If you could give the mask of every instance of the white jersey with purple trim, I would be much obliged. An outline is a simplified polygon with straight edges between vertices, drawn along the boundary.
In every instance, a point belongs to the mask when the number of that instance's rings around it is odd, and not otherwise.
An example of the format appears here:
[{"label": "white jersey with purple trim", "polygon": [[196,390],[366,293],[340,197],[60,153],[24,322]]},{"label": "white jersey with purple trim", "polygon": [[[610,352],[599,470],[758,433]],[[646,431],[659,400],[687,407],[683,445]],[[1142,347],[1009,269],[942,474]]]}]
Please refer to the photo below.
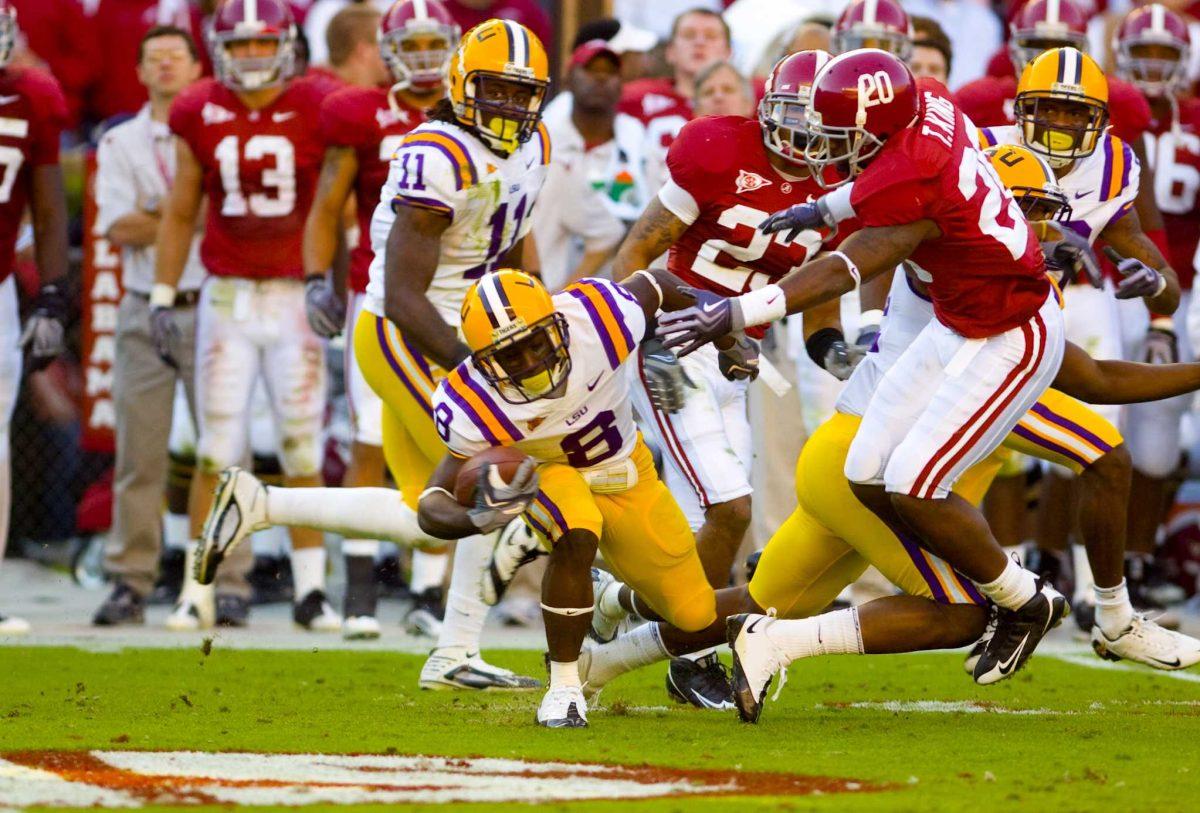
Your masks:
[{"label": "white jersey with purple trim", "polygon": [[531,213],[546,176],[551,153],[550,140],[544,125],[539,124],[533,136],[506,159],[489,150],[473,133],[454,124],[434,121],[422,124],[407,134],[391,160],[388,177],[371,221],[370,235],[374,256],[369,269],[366,310],[384,317],[384,260],[387,240],[395,218],[395,206],[406,205],[434,211],[450,218],[451,224],[442,235],[438,266],[426,294],[444,320],[454,327],[460,323],[459,311],[468,288],[485,273],[496,269],[501,259],[531,228]]},{"label": "white jersey with purple trim", "polygon": [[[1092,155],[1076,161],[1068,173],[1057,179],[1068,199],[1073,212],[1068,225],[1093,242],[1104,228],[1123,217],[1133,206],[1139,188],[1140,164],[1128,144],[1110,133],[1104,133]],[[979,128],[981,148],[1000,144],[1022,145],[1020,128],[1016,125]]]},{"label": "white jersey with purple trim", "polygon": [[452,453],[466,458],[493,446],[512,446],[542,462],[567,464],[581,470],[605,471],[615,464],[625,465],[636,445],[638,434],[633,418],[625,363],[634,357],[648,327],[642,305],[622,286],[610,281],[590,278],[579,281],[553,297],[556,310],[566,318],[571,364],[564,396],[517,404],[507,402],[467,359],[440,383],[433,397],[434,421],[440,436]]},{"label": "white jersey with purple trim", "polygon": [[893,280],[885,306],[885,316],[875,345],[857,366],[834,406],[837,412],[860,417],[864,415],[879,382],[884,375],[934,317],[933,303],[925,296],[916,292],[904,269],[900,266],[894,273]]}]

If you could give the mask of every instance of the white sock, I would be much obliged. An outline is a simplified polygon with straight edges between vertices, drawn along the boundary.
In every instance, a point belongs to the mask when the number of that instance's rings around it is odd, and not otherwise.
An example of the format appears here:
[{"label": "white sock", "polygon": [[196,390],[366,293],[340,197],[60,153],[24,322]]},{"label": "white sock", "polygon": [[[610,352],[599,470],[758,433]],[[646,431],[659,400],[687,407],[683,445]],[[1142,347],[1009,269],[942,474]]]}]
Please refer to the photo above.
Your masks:
[{"label": "white sock", "polygon": [[1092,592],[1095,587],[1094,576],[1085,550],[1082,545],[1073,545],[1072,550],[1072,563],[1074,570],[1074,590],[1073,603],[1092,602]]},{"label": "white sock", "polygon": [[162,520],[163,526],[163,546],[169,548],[183,548],[187,546],[190,534],[190,517],[186,514],[176,514],[164,511]]},{"label": "white sock", "polygon": [[603,687],[617,677],[630,671],[661,661],[669,660],[670,656],[662,643],[658,623],[648,623],[619,636],[612,641],[592,649],[588,681],[590,686],[597,688]]},{"label": "white sock", "polygon": [[603,590],[596,603],[596,609],[604,616],[611,618],[624,616],[628,612],[619,602],[620,588],[624,585],[618,581],[613,581]]},{"label": "white sock", "polygon": [[788,664],[797,659],[819,655],[852,654],[863,654],[863,646],[857,608],[850,608],[803,619],[787,620],[776,620],[765,629],[766,636],[785,657]]},{"label": "white sock", "polygon": [[480,596],[481,581],[484,572],[489,566],[494,545],[494,536],[475,535],[458,540],[456,544],[445,616],[436,648],[462,647],[473,653],[479,650],[480,637],[489,609]]},{"label": "white sock", "polygon": [[372,560],[376,559],[380,548],[380,542],[376,540],[362,539],[343,539],[341,546],[341,551],[344,556],[351,557],[358,556],[371,558]]},{"label": "white sock", "polygon": [[988,583],[979,583],[978,586],[983,593],[999,606],[1013,610],[1018,609],[1037,594],[1036,575],[1030,571],[1024,569],[1010,558],[1006,561],[1006,566],[997,579]]},{"label": "white sock", "polygon": [[550,661],[550,688],[569,687],[580,688],[581,684],[578,669],[578,660],[565,663]]},{"label": "white sock", "polygon": [[289,488],[267,487],[267,515],[270,522],[277,525],[306,527],[336,533],[349,538],[383,539],[407,545],[443,544],[442,540],[433,539],[421,530],[415,512],[405,504],[398,490],[383,488]]},{"label": "white sock", "polygon": [[325,590],[326,550],[322,547],[305,548],[294,550],[291,555],[293,573],[294,589],[296,601],[300,601],[314,590]]},{"label": "white sock", "polygon": [[1096,605],[1095,622],[1109,638],[1117,636],[1128,627],[1133,617],[1134,612],[1127,589],[1126,581],[1123,579],[1118,585],[1110,588],[1094,587]]},{"label": "white sock", "polygon": [[412,555],[410,589],[412,593],[419,594],[432,587],[440,587],[443,582],[449,560],[448,553],[432,553],[414,548]]}]

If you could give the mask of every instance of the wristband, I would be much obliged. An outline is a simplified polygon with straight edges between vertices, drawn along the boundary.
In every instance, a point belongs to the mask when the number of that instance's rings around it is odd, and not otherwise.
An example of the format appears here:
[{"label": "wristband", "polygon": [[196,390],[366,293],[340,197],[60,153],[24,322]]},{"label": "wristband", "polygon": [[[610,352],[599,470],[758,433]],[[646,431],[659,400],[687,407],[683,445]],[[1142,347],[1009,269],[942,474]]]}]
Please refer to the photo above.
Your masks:
[{"label": "wristband", "polygon": [[1175,327],[1173,318],[1169,316],[1164,316],[1152,315],[1149,327],[1149,329],[1171,334],[1174,335],[1175,331]]},{"label": "wristband", "polygon": [[661,308],[664,299],[664,295],[660,284],[651,272],[647,270],[637,270],[631,277],[641,276],[651,285],[658,295],[659,301],[658,307]]},{"label": "wristband", "polygon": [[735,299],[740,310],[740,319],[734,321],[734,328],[738,329],[770,323],[787,315],[786,295],[778,284],[770,284],[740,296]]},{"label": "wristband", "polygon": [[174,286],[162,283],[155,283],[151,289],[149,297],[149,303],[151,307],[170,308],[174,307],[176,299],[176,289]]},{"label": "wristband", "polygon": [[805,348],[811,360],[819,367],[824,368],[824,361],[829,349],[837,342],[844,342],[844,335],[839,329],[829,327],[818,330],[805,341]]},{"label": "wristband", "polygon": [[434,493],[441,493],[449,497],[457,502],[452,494],[447,489],[440,487],[430,487],[421,492],[418,498],[418,503],[426,497]]},{"label": "wristband", "polygon": [[836,223],[855,217],[856,213],[851,204],[851,198],[854,184],[850,183],[838,188],[818,199],[827,211],[828,215],[832,217]]},{"label": "wristband", "polygon": [[854,281],[854,286],[856,290],[861,286],[861,278],[858,267],[844,252],[837,250],[829,253],[829,256],[840,258],[845,263],[848,272]]}]

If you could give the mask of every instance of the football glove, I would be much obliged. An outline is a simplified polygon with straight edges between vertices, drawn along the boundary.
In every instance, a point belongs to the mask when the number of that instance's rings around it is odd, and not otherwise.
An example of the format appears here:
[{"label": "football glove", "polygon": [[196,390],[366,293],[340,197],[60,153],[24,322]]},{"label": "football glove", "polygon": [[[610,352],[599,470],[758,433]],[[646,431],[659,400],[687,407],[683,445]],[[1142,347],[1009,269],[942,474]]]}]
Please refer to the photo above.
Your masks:
[{"label": "football glove", "polygon": [[854,370],[866,355],[870,347],[858,343],[851,345],[843,341],[835,341],[830,345],[825,354],[822,364],[824,369],[839,380],[844,381],[849,379]]},{"label": "football glove", "polygon": [[1112,261],[1122,278],[1117,284],[1116,299],[1131,299],[1145,297],[1154,297],[1160,294],[1167,286],[1166,278],[1156,270],[1136,258],[1124,258],[1109,245],[1103,248],[1107,257]]},{"label": "football glove", "polygon": [[643,342],[643,372],[649,400],[655,409],[668,413],[674,413],[682,409],[686,398],[685,387],[696,387],[688,376],[675,354],[664,346],[659,338],[652,338]]},{"label": "football glove", "polygon": [[759,373],[759,359],[760,353],[758,343],[743,334],[739,333],[733,336],[734,342],[730,347],[718,349],[718,363],[720,371],[725,378],[732,381],[756,379]]},{"label": "football glove", "polygon": [[175,358],[173,349],[174,345],[180,338],[181,334],[178,326],[175,321],[174,309],[170,307],[158,306],[150,306],[150,334],[157,353],[164,363],[174,369],[178,369],[178,364]]},{"label": "football glove", "polygon": [[837,222],[830,212],[823,198],[817,200],[795,205],[775,213],[759,224],[758,230],[765,234],[771,234],[786,231],[785,240],[792,243],[802,231],[818,229],[823,226],[832,229],[836,234]]},{"label": "football glove", "polygon": [[744,327],[740,305],[736,298],[724,298],[710,292],[685,287],[678,290],[692,295],[696,300],[696,304],[685,309],[663,313],[658,317],[657,337],[662,340],[665,347],[671,349],[682,348],[676,352],[678,356],[685,356],[715,339]]},{"label": "football glove", "polygon": [[1103,287],[1103,276],[1097,259],[1088,240],[1074,230],[1064,225],[1054,224],[1060,235],[1059,239],[1046,241],[1041,244],[1047,265],[1051,269],[1060,271],[1062,275],[1060,285],[1065,287],[1075,282],[1082,274],[1093,287],[1098,289]]},{"label": "football glove", "polygon": [[1150,364],[1170,364],[1179,362],[1177,338],[1175,333],[1173,320],[1167,317],[1158,317],[1153,319],[1145,337],[1144,346],[1143,361]]},{"label": "football glove", "polygon": [[314,333],[323,338],[330,339],[342,333],[346,315],[346,305],[325,276],[313,274],[305,279],[305,303],[307,320]]},{"label": "football glove", "polygon": [[510,482],[505,483],[495,464],[486,464],[481,468],[475,498],[475,505],[467,511],[468,516],[480,533],[488,533],[503,527],[524,512],[539,490],[539,475],[537,471],[537,462],[532,458],[528,458],[521,463]]},{"label": "football glove", "polygon": [[25,354],[25,363],[30,372],[36,372],[46,367],[65,350],[65,328],[69,303],[65,292],[59,284],[47,283],[42,286],[34,300],[32,310],[26,321],[18,343]]}]

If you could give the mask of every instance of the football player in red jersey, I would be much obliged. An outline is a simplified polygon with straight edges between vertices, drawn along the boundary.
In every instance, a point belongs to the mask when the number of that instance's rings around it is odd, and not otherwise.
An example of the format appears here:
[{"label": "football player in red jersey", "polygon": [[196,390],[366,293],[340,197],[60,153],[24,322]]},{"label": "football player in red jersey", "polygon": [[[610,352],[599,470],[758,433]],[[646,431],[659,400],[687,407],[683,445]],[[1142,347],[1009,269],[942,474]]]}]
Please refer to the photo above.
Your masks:
[{"label": "football player in red jersey", "polygon": [[[1009,53],[1014,73],[1001,76],[986,76],[962,86],[955,95],[955,101],[972,122],[982,127],[1013,123],[1017,78],[1028,62],[1046,50],[1058,47],[1073,47],[1086,52],[1088,15],[1072,0],[1032,0],[1024,6],[1010,25]],[[1115,134],[1127,142],[1135,142],[1149,126],[1149,109],[1139,90],[1128,83],[1110,79],[1110,120]]]},{"label": "football player in red jersey", "polygon": [[[11,490],[8,429],[21,377],[22,360],[29,371],[41,370],[63,351],[68,302],[64,285],[67,268],[67,220],[58,142],[69,112],[57,80],[41,70],[8,65],[18,34],[16,11],[7,0],[0,0],[0,559],[7,539]],[[17,283],[13,275],[16,241],[27,206],[30,212],[41,287],[22,331],[18,309]],[[0,614],[0,634],[16,634],[29,630],[25,620]]]},{"label": "football player in red jersey", "polygon": [[[1189,94],[1187,71],[1192,47],[1187,21],[1161,4],[1152,4],[1132,10],[1114,33],[1113,49],[1119,77],[1137,87],[1149,100],[1152,117],[1142,145],[1155,176],[1154,195],[1165,224],[1165,251],[1179,279],[1182,297],[1174,316],[1151,316],[1149,333],[1145,331],[1146,309],[1122,310],[1122,317],[1140,318],[1141,326],[1133,335],[1146,335],[1142,358],[1153,361],[1192,360],[1200,321],[1192,292],[1200,236],[1200,102]],[[1177,466],[1180,447],[1180,421],[1191,399],[1177,398],[1129,407],[1126,436],[1137,470],[1134,483],[1141,511],[1130,512],[1128,578],[1135,601],[1147,606],[1159,606],[1174,596],[1157,589],[1146,571],[1155,547],[1156,535],[1166,507],[1164,502],[1166,479]]]},{"label": "football player in red jersey", "polygon": [[[362,305],[373,253],[369,237],[371,219],[388,174],[390,160],[405,134],[425,120],[425,111],[445,95],[447,61],[462,33],[438,0],[397,0],[379,21],[380,68],[389,86],[347,87],[327,97],[321,105],[321,128],[327,145],[318,188],[304,231],[304,263],[310,325],[318,334],[330,337],[344,330],[349,336]],[[345,486],[383,486],[382,404],[361,374],[353,355],[353,342],[347,341],[345,371],[354,436]],[[378,541],[349,539],[342,542],[348,582],[344,605],[344,635],[353,638],[374,638],[380,634],[375,615],[377,590],[373,572]],[[440,587],[445,568],[444,544],[423,535],[410,508],[400,507],[412,515],[413,543],[430,543],[432,551],[414,551],[413,581],[419,604],[410,615],[409,626],[434,636],[441,617]],[[359,228],[359,241],[351,253],[348,277],[341,286],[325,278],[336,252],[343,208],[353,192]],[[336,288],[349,288],[349,312]],[[430,572],[432,578],[419,578],[418,570]]]},{"label": "football player in red jersey", "polygon": [[[967,576],[999,607],[996,631],[975,668],[976,681],[987,684],[1010,676],[1068,610],[1064,597],[1004,555],[979,511],[949,491],[962,472],[991,452],[1052,381],[1064,352],[1063,319],[1057,295],[1048,279],[1038,241],[1017,204],[973,141],[975,132],[943,86],[931,79],[914,80],[906,65],[891,53],[870,49],[839,55],[823,68],[813,83],[807,117],[808,140],[804,153],[816,172],[834,169],[842,175],[832,193],[777,214],[759,227],[765,233],[792,232],[856,217],[863,225],[836,250],[777,282],[728,300],[700,293],[696,307],[661,317],[659,333],[685,353],[728,333],[763,324],[832,299],[908,260],[928,285],[936,317],[889,370],[874,393],[847,456],[845,472],[859,498],[893,528],[918,531],[928,548]],[[730,641],[735,653],[735,683],[749,681],[756,694],[771,675],[741,671],[737,653],[766,626],[758,615],[730,620]]]},{"label": "football player in red jersey", "polygon": [[[172,104],[169,123],[177,142],[177,175],[160,224],[155,285],[151,292],[152,328],[161,353],[170,358],[176,283],[182,271],[204,195],[209,199],[200,257],[210,277],[203,289],[197,317],[197,358],[198,464],[191,491],[192,534],[198,539],[219,471],[242,461],[246,450],[250,398],[258,380],[263,379],[274,415],[286,484],[319,485],[320,437],[325,401],[323,346],[305,318],[301,249],[303,223],[310,207],[324,148],[315,116],[329,88],[328,79],[292,78],[295,36],[292,14],[283,0],[227,0],[215,13],[209,37],[217,77],[192,84]],[[308,529],[292,529],[293,564],[296,586],[295,622],[308,629],[340,629],[341,622],[324,595],[325,560],[322,534]],[[228,623],[245,624],[249,591],[241,562],[220,571],[216,615]],[[202,589],[190,579],[167,626],[190,630],[214,622],[211,592]]]},{"label": "football player in red jersey", "polygon": [[[756,229],[769,213],[822,192],[810,175],[801,152],[804,142],[804,109],[812,79],[831,56],[823,51],[804,51],[782,59],[772,70],[756,120],[735,116],[707,117],[686,124],[667,153],[668,180],[632,228],[614,263],[613,278],[620,279],[648,266],[668,250],[668,269],[691,286],[723,296],[734,296],[778,280],[815,254],[822,244],[816,232],[807,232],[795,240],[767,236]],[[751,518],[751,434],[746,412],[747,381],[757,374],[757,345],[749,338],[723,339],[722,348],[708,347],[682,361],[690,377],[701,385],[689,391],[682,409],[672,414],[652,407],[647,383],[639,380],[633,390],[634,404],[667,461],[665,480],[697,533],[697,545],[712,586],[724,586]],[[673,661],[667,686],[678,698],[702,707],[726,707],[731,702],[727,681],[714,653],[695,661]],[[753,339],[762,338],[763,327],[748,331]]]}]

